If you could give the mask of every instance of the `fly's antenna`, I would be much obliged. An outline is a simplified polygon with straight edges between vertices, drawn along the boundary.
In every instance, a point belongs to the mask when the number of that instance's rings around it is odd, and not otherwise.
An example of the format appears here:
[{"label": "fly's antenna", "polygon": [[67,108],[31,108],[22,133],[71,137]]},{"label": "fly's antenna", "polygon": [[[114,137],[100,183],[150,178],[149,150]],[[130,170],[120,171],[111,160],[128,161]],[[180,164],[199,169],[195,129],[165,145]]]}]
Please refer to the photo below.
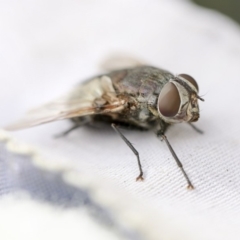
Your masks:
[{"label": "fly's antenna", "polygon": [[202,101],[206,101],[204,99],[197,95],[197,98]]}]

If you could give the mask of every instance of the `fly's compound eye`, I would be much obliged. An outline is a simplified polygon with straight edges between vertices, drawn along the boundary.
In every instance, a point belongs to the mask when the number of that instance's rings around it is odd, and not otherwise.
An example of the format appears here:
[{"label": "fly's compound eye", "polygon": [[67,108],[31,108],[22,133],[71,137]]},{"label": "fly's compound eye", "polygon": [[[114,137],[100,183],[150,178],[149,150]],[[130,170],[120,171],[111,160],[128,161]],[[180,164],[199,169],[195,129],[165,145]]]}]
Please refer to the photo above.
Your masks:
[{"label": "fly's compound eye", "polygon": [[181,74],[177,75],[183,78],[187,81],[191,83],[197,90],[198,92],[199,90],[198,85],[195,79],[189,75],[185,74]]},{"label": "fly's compound eye", "polygon": [[167,83],[163,88],[159,95],[158,106],[160,113],[165,117],[172,117],[176,115],[177,114],[180,107],[180,104],[181,102],[178,90],[174,84],[172,83]]}]

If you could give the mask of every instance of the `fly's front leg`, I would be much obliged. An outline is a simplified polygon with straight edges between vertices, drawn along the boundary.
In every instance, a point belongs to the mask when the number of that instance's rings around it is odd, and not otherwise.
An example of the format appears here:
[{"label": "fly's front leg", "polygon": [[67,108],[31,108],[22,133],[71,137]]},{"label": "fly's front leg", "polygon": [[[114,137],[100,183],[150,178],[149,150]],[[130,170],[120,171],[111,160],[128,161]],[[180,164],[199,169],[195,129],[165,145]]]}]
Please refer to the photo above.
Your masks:
[{"label": "fly's front leg", "polygon": [[205,133],[200,129],[198,128],[193,124],[189,122],[188,124],[197,132],[201,134]]},{"label": "fly's front leg", "polygon": [[182,172],[188,184],[187,188],[190,189],[194,189],[194,187],[185,171],[181,162],[177,156],[171,145],[168,140],[165,134],[164,135],[164,131],[161,130],[157,132],[157,136],[162,138],[161,139],[162,141],[163,139],[166,143],[172,155],[178,166]]},{"label": "fly's front leg", "polygon": [[144,180],[143,175],[142,167],[141,164],[139,154],[138,152],[129,141],[121,132],[118,127],[114,124],[111,124],[112,128],[116,131],[123,140],[133,152],[137,158],[138,165],[140,173],[138,177],[137,176],[136,181],[140,181]]}]

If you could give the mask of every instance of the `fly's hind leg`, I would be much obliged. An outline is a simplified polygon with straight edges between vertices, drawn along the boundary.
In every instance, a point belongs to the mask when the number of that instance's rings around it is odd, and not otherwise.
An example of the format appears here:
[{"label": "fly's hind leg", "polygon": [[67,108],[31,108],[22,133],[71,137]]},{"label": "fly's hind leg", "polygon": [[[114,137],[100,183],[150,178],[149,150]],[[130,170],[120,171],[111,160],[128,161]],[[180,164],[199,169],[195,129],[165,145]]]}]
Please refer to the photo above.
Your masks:
[{"label": "fly's hind leg", "polygon": [[58,138],[66,136],[74,130],[81,127],[82,126],[88,124],[91,120],[91,118],[87,117],[77,117],[79,118],[74,118],[70,120],[75,124],[72,127],[65,131],[61,133],[54,136],[56,138]]},{"label": "fly's hind leg", "polygon": [[117,126],[114,123],[110,125],[112,126],[112,127],[119,135],[132,151],[135,155],[137,158],[138,165],[140,173],[138,177],[137,176],[136,181],[140,181],[144,180],[143,175],[142,167],[141,164],[139,154],[138,152],[131,143],[121,132]]},{"label": "fly's hind leg", "polygon": [[54,134],[54,138],[58,138],[66,136],[71,132],[76,129],[82,126],[80,125],[76,124],[72,126],[72,127],[65,131],[55,135]]}]

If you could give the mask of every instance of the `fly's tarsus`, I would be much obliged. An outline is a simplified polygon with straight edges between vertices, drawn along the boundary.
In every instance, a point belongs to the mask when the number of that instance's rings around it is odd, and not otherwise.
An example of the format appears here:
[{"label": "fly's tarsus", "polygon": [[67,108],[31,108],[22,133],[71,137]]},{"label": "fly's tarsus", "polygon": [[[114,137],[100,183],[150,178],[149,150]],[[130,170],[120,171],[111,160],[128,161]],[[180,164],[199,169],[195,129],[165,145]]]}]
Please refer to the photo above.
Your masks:
[{"label": "fly's tarsus", "polygon": [[139,176],[136,178],[136,181],[143,181],[144,180],[143,176],[143,172],[140,172]]}]

